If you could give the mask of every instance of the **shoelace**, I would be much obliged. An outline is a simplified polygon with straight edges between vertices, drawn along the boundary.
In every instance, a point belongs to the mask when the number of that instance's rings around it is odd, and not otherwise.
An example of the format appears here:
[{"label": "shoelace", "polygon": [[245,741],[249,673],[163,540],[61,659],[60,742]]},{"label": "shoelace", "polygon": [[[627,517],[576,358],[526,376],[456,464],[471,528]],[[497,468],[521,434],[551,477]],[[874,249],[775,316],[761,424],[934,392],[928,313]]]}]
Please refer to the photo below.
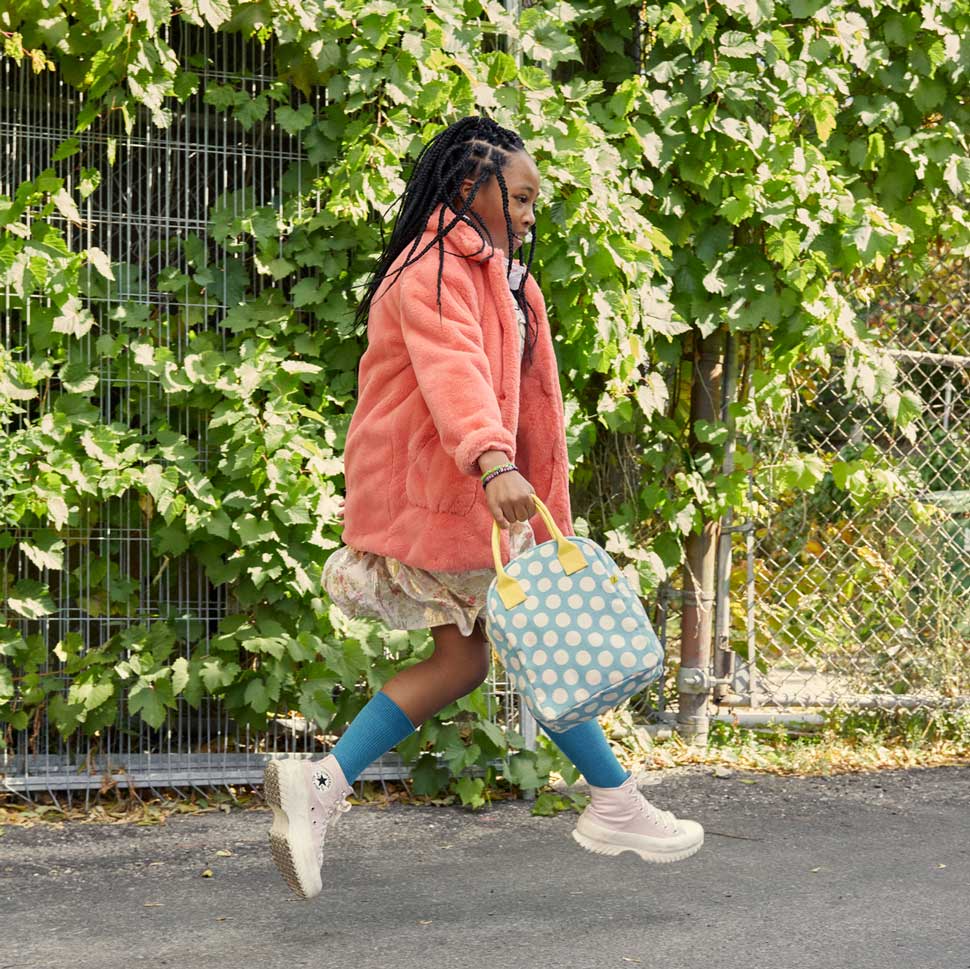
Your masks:
[{"label": "shoelace", "polygon": [[638,787],[628,787],[629,797],[634,801],[638,810],[656,824],[672,833],[677,833],[678,829],[676,816],[670,811],[663,810],[652,804],[643,796]]},{"label": "shoelace", "polygon": [[[316,804],[312,804],[310,809],[313,814],[311,822],[315,829],[318,824],[324,825],[324,835],[326,827],[331,821],[339,818],[339,814],[345,813],[353,807],[345,795],[343,798],[334,801],[325,809]],[[323,854],[325,837],[321,836],[317,848],[317,856],[318,866],[323,864]],[[318,811],[320,816],[315,816]]]},{"label": "shoelace", "polygon": [[657,824],[673,833],[677,831],[676,824],[676,818],[673,812],[660,809],[648,801],[637,788],[631,788],[632,793],[637,800],[641,811],[643,813]]}]

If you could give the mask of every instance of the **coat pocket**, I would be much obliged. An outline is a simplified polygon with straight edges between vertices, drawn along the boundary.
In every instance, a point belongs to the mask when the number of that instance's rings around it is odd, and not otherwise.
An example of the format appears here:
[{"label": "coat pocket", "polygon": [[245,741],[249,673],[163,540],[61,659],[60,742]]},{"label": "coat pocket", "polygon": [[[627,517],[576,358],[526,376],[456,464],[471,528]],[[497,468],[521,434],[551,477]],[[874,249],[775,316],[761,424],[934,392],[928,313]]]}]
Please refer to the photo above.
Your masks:
[{"label": "coat pocket", "polygon": [[442,447],[436,429],[432,428],[431,433],[423,441],[419,442],[406,470],[405,483],[406,496],[411,504],[437,512],[466,516],[475,505],[481,485],[478,479],[462,473]]}]

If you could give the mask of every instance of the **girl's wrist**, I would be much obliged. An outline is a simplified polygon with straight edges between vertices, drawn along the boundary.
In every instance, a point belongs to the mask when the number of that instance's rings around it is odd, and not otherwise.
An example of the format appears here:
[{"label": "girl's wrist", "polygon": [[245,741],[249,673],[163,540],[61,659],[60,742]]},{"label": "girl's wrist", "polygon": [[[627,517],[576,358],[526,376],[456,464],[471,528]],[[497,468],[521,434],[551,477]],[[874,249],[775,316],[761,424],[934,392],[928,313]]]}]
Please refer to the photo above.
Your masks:
[{"label": "girl's wrist", "polygon": [[496,467],[505,464],[510,463],[510,459],[505,452],[497,450],[492,450],[481,453],[478,458],[478,464],[480,471],[484,474]]},{"label": "girl's wrist", "polygon": [[512,462],[507,462],[494,467],[482,474],[481,479],[483,490],[490,481],[504,473],[511,471],[518,471],[517,466]]}]

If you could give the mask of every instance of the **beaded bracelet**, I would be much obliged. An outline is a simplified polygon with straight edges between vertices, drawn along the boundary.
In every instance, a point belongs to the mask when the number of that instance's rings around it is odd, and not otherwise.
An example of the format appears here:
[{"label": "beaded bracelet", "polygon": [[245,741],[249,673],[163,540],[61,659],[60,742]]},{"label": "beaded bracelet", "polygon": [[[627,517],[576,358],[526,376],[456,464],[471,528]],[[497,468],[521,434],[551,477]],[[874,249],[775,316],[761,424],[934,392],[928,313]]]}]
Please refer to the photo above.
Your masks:
[{"label": "beaded bracelet", "polygon": [[493,478],[502,473],[514,470],[518,470],[517,466],[512,462],[508,462],[497,466],[484,473],[481,477],[483,489],[489,482]]},{"label": "beaded bracelet", "polygon": [[482,474],[480,478],[484,479],[488,475],[499,469],[511,469],[516,468],[515,462],[508,461],[490,469]]}]

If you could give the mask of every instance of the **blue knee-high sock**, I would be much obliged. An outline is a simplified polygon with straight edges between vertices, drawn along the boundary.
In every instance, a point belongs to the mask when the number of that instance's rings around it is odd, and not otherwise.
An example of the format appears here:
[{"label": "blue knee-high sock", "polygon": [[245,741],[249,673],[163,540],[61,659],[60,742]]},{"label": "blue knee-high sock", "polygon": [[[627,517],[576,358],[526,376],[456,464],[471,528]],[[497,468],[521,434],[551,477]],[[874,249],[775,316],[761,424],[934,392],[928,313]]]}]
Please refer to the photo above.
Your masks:
[{"label": "blue knee-high sock", "polygon": [[378,690],[348,726],[330,752],[335,756],[348,782],[352,783],[367,766],[417,729],[396,702],[386,693]]},{"label": "blue knee-high sock", "polygon": [[631,772],[624,769],[615,756],[598,720],[594,718],[561,732],[554,732],[540,724],[553,741],[581,772],[589,784],[598,787],[617,787],[631,776]]}]

